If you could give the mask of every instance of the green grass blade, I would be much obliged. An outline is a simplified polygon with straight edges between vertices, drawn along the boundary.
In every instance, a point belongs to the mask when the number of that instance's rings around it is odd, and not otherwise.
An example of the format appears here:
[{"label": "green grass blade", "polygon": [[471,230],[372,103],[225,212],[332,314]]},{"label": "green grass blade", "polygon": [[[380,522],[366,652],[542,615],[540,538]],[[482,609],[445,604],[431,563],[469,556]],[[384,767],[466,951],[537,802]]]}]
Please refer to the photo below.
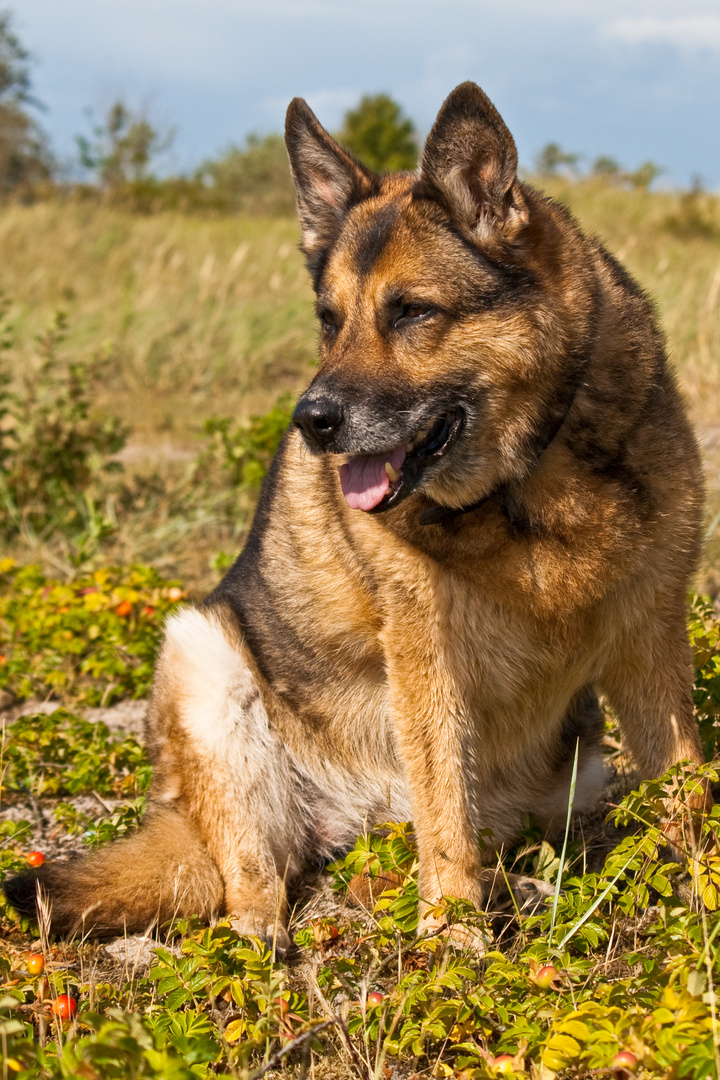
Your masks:
[{"label": "green grass blade", "polygon": [[630,864],[633,858],[638,854],[635,849],[625,863],[605,889],[586,912],[569,932],[565,936],[558,946],[558,950],[562,950],[567,943],[579,929],[592,915],[606,897]]},{"label": "green grass blade", "polygon": [[715,516],[705,533],[704,538],[704,543],[707,543],[711,538],[716,528],[720,523],[720,510]]},{"label": "green grass blade", "polygon": [[579,755],[579,737],[576,744],[569,795],[567,816],[565,833],[558,871],[552,909],[551,924],[547,943],[551,946],[553,938],[556,920],[557,909],[561,887],[562,877],[565,863],[566,853],[576,786]]}]

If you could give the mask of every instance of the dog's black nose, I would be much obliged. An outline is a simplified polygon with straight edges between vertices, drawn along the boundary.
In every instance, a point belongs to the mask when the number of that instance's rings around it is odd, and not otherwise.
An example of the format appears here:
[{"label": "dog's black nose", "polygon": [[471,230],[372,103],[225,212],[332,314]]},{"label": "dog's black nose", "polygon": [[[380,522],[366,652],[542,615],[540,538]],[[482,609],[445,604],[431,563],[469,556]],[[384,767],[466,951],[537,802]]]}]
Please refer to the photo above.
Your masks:
[{"label": "dog's black nose", "polygon": [[340,405],[331,399],[322,397],[309,399],[302,396],[297,404],[292,417],[293,423],[301,430],[308,441],[315,444],[321,448],[327,447],[341,425],[343,417],[343,411]]}]

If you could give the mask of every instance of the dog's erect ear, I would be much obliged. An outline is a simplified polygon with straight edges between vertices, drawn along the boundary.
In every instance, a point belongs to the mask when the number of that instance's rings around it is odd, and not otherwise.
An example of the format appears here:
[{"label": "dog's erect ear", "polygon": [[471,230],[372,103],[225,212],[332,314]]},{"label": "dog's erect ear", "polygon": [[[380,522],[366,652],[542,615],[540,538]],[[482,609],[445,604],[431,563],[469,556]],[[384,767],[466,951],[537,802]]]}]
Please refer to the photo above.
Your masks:
[{"label": "dog's erect ear", "polygon": [[379,188],[379,177],[355,159],[337,143],[321,125],[303,98],[295,98],[289,105],[286,116],[285,139],[296,191],[298,211],[302,232],[302,246],[312,270],[313,261],[330,245],[350,207],[373,195]]},{"label": "dog's erect ear", "polygon": [[446,100],[427,139],[423,154],[418,194],[439,197],[464,231],[478,241],[501,237],[507,240],[514,240],[528,220],[527,207],[517,180],[517,150],[511,134],[490,100],[475,83],[465,82],[452,91]]}]

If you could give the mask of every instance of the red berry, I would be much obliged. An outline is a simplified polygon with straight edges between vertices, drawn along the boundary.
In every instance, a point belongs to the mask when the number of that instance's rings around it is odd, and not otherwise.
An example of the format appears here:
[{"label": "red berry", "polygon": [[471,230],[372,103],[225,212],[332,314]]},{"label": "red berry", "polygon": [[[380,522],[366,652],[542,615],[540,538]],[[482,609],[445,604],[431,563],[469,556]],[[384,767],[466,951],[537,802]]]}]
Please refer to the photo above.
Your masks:
[{"label": "red berry", "polygon": [[115,614],[120,617],[126,617],[131,614],[132,610],[132,604],[127,600],[125,600],[116,606],[115,610]]},{"label": "red berry", "polygon": [[618,1070],[622,1070],[630,1072],[635,1072],[639,1064],[637,1056],[629,1051],[621,1051],[613,1057],[612,1068]]},{"label": "red berry", "polygon": [[154,616],[155,608],[150,605],[146,605],[143,610],[143,613],[148,617]]},{"label": "red berry", "polygon": [[534,977],[534,981],[539,988],[544,989],[552,989],[557,990],[561,988],[561,984],[560,973],[554,965],[545,965],[538,970]]},{"label": "red berry", "polygon": [[490,1066],[496,1071],[501,1074],[513,1072],[514,1064],[514,1058],[508,1054],[501,1054],[490,1061]]},{"label": "red berry", "polygon": [[44,854],[38,851],[33,851],[26,856],[27,862],[33,867],[39,867],[44,863],[45,859]]},{"label": "red berry", "polygon": [[282,997],[275,1000],[278,1007],[281,1016],[285,1016],[290,1010],[290,1004],[288,1000]]},{"label": "red berry", "polygon": [[26,961],[26,968],[30,975],[36,976],[43,973],[45,965],[45,961],[42,954],[35,953],[29,955]]},{"label": "red berry", "polygon": [[375,1007],[380,1005],[382,1003],[384,995],[380,991],[376,991],[371,993],[367,997],[367,1001],[368,1005]]},{"label": "red berry", "polygon": [[52,1002],[51,1009],[54,1014],[62,1019],[68,1019],[75,1015],[77,1008],[77,1001],[71,995],[61,994]]}]

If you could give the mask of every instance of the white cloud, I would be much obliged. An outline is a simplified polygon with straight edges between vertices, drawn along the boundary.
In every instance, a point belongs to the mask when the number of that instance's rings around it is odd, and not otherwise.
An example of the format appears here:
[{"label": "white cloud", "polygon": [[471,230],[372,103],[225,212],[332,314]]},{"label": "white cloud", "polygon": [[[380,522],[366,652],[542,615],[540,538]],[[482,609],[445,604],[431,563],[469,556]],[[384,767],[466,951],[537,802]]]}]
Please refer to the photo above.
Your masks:
[{"label": "white cloud", "polygon": [[659,43],[666,43],[685,50],[711,49],[716,50],[720,49],[720,14],[706,14],[668,18],[646,17],[624,17],[613,20],[604,27],[604,34],[630,44]]}]

